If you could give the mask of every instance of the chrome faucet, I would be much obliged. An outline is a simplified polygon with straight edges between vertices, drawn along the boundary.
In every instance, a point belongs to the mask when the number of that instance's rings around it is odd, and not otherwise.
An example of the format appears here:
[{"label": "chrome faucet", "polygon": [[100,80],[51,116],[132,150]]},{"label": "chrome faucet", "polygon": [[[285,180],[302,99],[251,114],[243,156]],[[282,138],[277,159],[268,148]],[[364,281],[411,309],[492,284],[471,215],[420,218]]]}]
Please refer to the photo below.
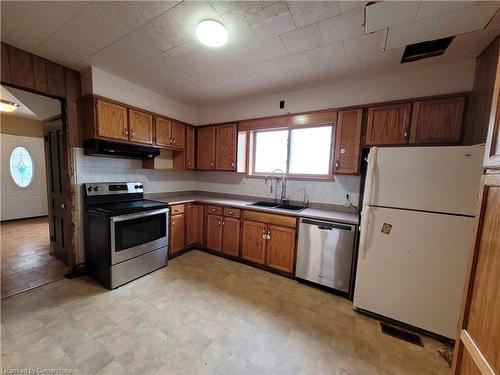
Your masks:
[{"label": "chrome faucet", "polygon": [[[288,200],[286,196],[286,176],[284,172],[280,169],[277,169],[273,170],[270,178],[271,182],[271,193],[273,193],[273,185],[276,185],[281,184],[281,189],[280,204],[284,204],[288,203]],[[276,176],[276,174],[280,174],[282,176]],[[265,180],[267,184],[267,176]]]},{"label": "chrome faucet", "polygon": [[304,207],[307,207],[309,204],[309,200],[310,198],[308,194],[307,196],[307,190],[304,188],[300,188],[297,190],[298,192],[303,191],[303,198],[302,202]]}]

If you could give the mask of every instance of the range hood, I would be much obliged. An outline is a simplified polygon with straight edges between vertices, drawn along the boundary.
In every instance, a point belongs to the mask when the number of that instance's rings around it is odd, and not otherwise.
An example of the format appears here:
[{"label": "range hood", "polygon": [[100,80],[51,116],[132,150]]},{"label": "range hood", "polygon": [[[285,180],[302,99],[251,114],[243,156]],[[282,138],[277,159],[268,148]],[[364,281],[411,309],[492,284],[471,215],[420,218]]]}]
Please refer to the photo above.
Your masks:
[{"label": "range hood", "polygon": [[97,139],[88,139],[84,141],[84,154],[87,155],[97,156],[116,157],[139,159],[152,159],[160,154],[160,149],[149,146],[135,145],[104,141]]}]

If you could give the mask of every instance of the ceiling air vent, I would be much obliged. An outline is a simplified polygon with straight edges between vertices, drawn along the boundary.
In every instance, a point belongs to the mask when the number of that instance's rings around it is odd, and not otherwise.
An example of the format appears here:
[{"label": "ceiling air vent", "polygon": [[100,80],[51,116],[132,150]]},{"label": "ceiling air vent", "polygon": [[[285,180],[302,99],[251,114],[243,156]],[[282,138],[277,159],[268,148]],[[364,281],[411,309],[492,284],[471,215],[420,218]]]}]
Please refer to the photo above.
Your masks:
[{"label": "ceiling air vent", "polygon": [[405,63],[415,61],[426,58],[442,55],[450,44],[454,37],[454,36],[444,38],[407,45],[402,56],[401,63]]}]

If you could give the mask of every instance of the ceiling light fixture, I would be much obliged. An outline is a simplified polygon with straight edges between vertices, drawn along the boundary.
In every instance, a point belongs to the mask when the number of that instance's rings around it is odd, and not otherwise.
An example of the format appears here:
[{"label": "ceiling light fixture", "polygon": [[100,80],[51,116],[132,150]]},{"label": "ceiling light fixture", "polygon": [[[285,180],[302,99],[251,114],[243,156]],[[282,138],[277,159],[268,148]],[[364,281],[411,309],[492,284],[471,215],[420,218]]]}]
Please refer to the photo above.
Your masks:
[{"label": "ceiling light fixture", "polygon": [[223,46],[227,43],[228,39],[228,32],[224,25],[218,21],[212,20],[202,20],[197,26],[195,31],[197,39],[199,40],[199,42],[206,46],[214,48]]},{"label": "ceiling light fixture", "polygon": [[19,106],[19,104],[4,100],[0,100],[0,112],[12,112],[16,110]]}]

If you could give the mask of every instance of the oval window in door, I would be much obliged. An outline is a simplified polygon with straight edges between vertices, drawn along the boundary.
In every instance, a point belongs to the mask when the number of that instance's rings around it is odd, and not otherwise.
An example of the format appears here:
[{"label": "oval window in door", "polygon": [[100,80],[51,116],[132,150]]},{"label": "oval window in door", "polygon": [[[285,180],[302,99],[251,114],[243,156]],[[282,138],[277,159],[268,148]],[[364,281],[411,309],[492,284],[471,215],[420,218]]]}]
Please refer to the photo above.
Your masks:
[{"label": "oval window in door", "polygon": [[33,179],[33,161],[31,156],[27,149],[21,146],[17,146],[12,152],[10,158],[10,168],[11,176],[13,180],[16,185],[23,188],[29,186]]}]

